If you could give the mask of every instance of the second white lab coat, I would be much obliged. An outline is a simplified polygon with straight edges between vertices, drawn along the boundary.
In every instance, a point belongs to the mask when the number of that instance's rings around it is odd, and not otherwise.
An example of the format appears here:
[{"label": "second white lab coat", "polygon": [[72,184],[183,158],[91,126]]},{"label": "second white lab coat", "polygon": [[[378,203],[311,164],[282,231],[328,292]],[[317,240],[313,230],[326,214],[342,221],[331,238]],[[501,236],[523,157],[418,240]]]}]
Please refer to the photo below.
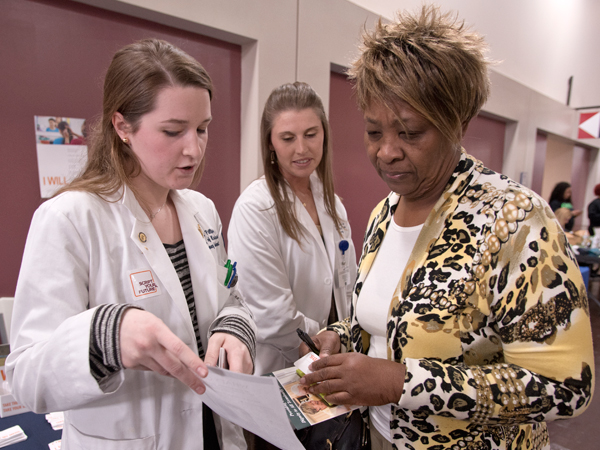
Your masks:
[{"label": "second white lab coat", "polygon": [[[290,190],[290,197],[294,199],[295,214],[305,230],[301,246],[284,231],[280,224],[264,177],[255,181],[244,191],[235,204],[228,232],[228,246],[230,258],[237,263],[241,289],[248,304],[253,313],[258,329],[255,373],[259,375],[291,366],[298,357],[300,341],[295,329],[300,328],[312,336],[327,325],[333,292],[339,320],[349,317],[352,290],[356,274],[356,259],[346,212],[340,200],[336,195],[336,210],[342,222],[341,234],[336,230],[333,220],[326,212],[323,200],[323,186],[315,173],[311,177],[311,186],[323,234],[322,238],[308,212]],[[341,251],[340,244],[344,240],[348,245],[347,250]]]},{"label": "second white lab coat", "polygon": [[[35,412],[65,411],[62,449],[190,450],[202,448],[202,398],[178,380],[149,371],[121,370],[99,385],[90,373],[90,327],[93,314],[99,305],[107,303],[128,303],[139,306],[160,318],[188,347],[197,352],[196,340],[185,295],[174,267],[158,235],[130,190],[126,189],[123,198],[109,202],[85,192],[68,192],[45,202],[35,213],[29,232],[16,291],[11,333],[11,353],[7,361],[7,374],[16,398]],[[239,294],[223,286],[226,255],[221,236],[221,222],[212,202],[197,192],[185,190],[170,192],[176,208],[186,248],[203,348],[207,348],[210,329],[216,318],[231,314],[239,315],[253,328],[254,323]]]}]

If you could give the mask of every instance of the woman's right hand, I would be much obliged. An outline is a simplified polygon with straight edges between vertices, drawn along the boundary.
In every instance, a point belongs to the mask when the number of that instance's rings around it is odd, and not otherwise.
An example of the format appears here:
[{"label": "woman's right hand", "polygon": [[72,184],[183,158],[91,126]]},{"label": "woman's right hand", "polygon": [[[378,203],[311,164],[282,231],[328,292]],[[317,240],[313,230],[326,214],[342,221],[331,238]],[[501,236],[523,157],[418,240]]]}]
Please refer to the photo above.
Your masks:
[{"label": "woman's right hand", "polygon": [[[319,350],[319,357],[321,358],[335,354],[340,352],[341,348],[341,343],[340,336],[333,331],[325,331],[311,337],[316,346]],[[306,344],[301,343],[299,351],[300,358],[311,351]]]},{"label": "woman's right hand", "polygon": [[134,308],[129,308],[124,312],[120,326],[120,348],[122,365],[127,369],[150,370],[162,375],[171,376],[178,379],[199,394],[205,393],[205,387],[201,379],[207,376],[208,370],[203,361],[156,316],[146,311]]}]

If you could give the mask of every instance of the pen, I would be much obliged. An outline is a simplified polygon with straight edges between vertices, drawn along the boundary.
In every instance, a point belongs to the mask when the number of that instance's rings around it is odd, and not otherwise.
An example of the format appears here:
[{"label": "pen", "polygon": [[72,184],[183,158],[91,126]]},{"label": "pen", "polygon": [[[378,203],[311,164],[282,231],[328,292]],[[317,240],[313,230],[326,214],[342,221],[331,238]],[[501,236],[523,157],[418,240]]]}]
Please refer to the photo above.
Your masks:
[{"label": "pen", "polygon": [[217,364],[218,368],[229,369],[229,367],[227,359],[227,353],[225,349],[226,348],[221,347],[219,350],[219,358]]},{"label": "pen", "polygon": [[297,327],[297,333],[301,340],[308,346],[311,351],[318,355],[319,355],[319,351],[316,346],[315,344],[308,334],[301,329]]}]

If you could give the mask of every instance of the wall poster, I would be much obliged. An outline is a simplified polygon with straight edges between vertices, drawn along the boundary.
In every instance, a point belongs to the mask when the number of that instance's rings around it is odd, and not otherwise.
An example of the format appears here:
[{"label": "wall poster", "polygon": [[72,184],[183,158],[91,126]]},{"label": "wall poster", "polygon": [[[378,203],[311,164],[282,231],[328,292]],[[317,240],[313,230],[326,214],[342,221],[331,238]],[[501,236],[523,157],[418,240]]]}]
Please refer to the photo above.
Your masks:
[{"label": "wall poster", "polygon": [[86,140],[88,129],[85,119],[50,116],[34,116],[35,122],[36,144],[41,198],[49,198],[60,188],[72,180],[81,172],[87,161],[87,149]]}]

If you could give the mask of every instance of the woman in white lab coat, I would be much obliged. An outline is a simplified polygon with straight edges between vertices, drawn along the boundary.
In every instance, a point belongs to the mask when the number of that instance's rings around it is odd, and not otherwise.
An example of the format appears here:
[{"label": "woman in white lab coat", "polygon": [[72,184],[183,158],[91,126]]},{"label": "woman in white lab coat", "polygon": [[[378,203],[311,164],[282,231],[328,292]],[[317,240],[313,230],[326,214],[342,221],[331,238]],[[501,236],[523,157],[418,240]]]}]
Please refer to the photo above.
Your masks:
[{"label": "woman in white lab coat", "polygon": [[266,102],[261,123],[262,156],[265,175],[251,184],[242,194],[235,204],[228,232],[229,256],[236,262],[242,281],[241,288],[256,321],[258,330],[257,341],[256,374],[263,374],[291,366],[298,357],[300,340],[295,329],[300,328],[310,334],[315,334],[334,320],[348,317],[351,294],[356,272],[355,252],[345,209],[333,190],[330,130],[321,99],[307,83],[295,82],[275,89]]},{"label": "woman in white lab coat", "polygon": [[252,374],[255,325],[235,287],[236,277],[227,276],[226,255],[221,237],[221,223],[212,201],[188,188],[197,184],[202,171],[211,111],[212,81],[199,63],[185,53],[162,40],[144,40],[117,51],[106,74],[102,117],[91,142],[89,161],[83,174],[37,210],[30,228],[15,297],[11,338],[12,353],[7,361],[8,378],[17,399],[35,412],[66,411],[61,448],[144,449],[184,450],[202,448],[204,434],[215,430],[209,409],[203,413],[202,394],[208,365],[216,365],[219,348],[226,348],[230,369]]}]

